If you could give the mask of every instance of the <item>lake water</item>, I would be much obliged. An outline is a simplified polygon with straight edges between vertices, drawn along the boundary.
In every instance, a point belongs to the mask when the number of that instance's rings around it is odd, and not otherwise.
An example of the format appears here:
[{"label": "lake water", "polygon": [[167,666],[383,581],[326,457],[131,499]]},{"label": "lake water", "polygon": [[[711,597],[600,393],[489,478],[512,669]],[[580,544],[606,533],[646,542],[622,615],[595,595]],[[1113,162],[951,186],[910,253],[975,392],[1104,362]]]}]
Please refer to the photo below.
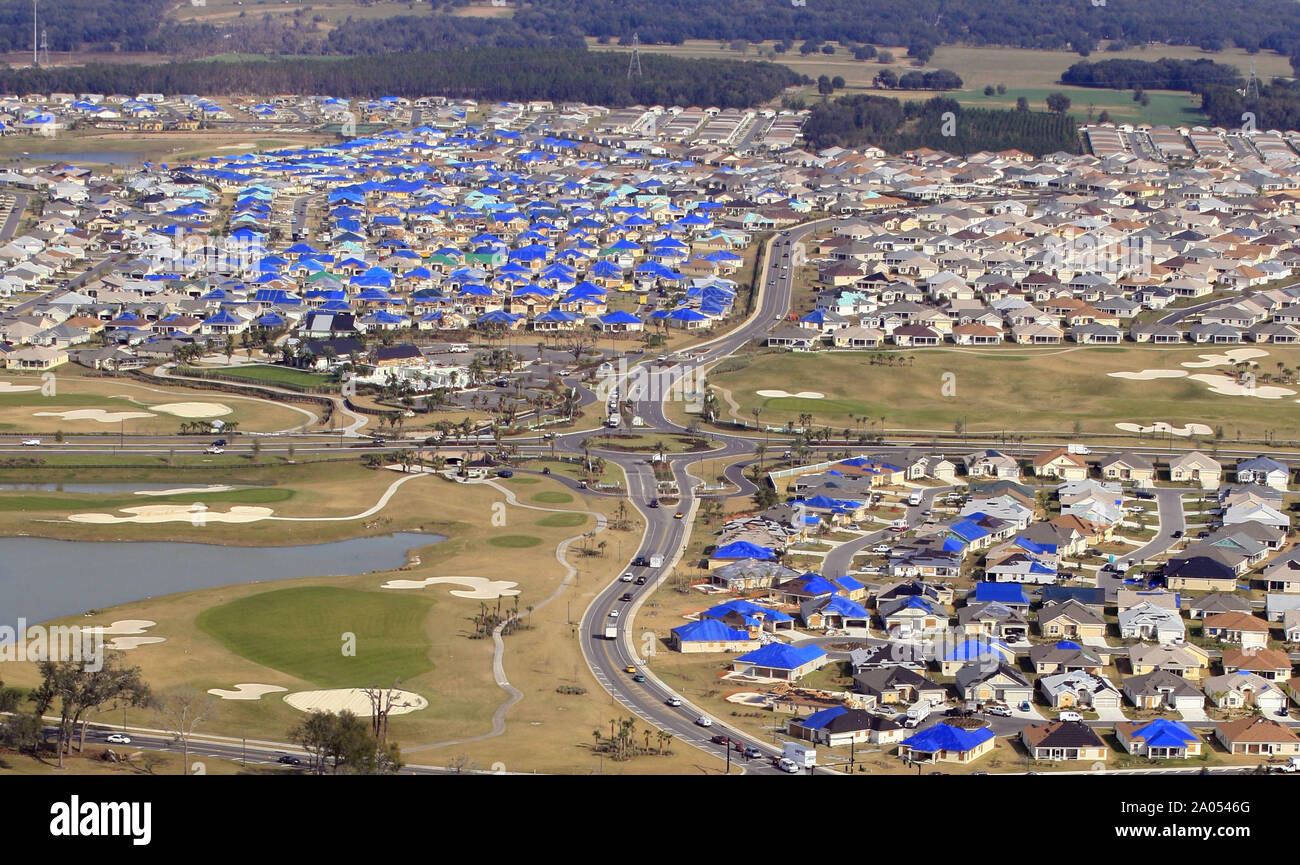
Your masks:
[{"label": "lake water", "polygon": [[89,542],[20,537],[0,538],[0,624],[14,627],[19,616],[30,624],[161,595],[240,583],[284,580],[311,576],[352,575],[401,567],[409,549],[445,540],[441,535],[409,532],[306,546],[276,547],[240,547],[178,542]]}]

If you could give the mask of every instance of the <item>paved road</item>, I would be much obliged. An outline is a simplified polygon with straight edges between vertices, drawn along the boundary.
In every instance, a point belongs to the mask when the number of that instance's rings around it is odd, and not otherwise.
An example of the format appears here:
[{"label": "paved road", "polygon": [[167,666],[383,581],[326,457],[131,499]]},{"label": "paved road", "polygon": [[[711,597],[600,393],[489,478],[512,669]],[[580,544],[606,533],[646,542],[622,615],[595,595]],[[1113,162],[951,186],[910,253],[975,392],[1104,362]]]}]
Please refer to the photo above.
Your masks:
[{"label": "paved road", "polygon": [[6,243],[13,238],[21,221],[26,208],[30,200],[30,194],[14,190],[7,190],[7,194],[13,196],[14,200],[13,206],[0,230],[0,244]]}]

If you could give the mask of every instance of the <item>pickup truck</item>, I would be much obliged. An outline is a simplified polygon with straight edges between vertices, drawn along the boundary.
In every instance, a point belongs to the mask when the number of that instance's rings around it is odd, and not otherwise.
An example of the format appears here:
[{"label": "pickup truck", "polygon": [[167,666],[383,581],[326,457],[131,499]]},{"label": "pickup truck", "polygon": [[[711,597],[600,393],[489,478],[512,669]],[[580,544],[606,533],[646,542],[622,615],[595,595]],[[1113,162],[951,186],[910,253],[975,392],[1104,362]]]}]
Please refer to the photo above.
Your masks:
[{"label": "pickup truck", "polygon": [[210,454],[224,454],[224,450],[221,446],[212,445],[205,449],[205,453]]},{"label": "pickup truck", "polygon": [[22,441],[22,446],[41,446],[41,440],[36,438],[31,439],[27,439]]}]

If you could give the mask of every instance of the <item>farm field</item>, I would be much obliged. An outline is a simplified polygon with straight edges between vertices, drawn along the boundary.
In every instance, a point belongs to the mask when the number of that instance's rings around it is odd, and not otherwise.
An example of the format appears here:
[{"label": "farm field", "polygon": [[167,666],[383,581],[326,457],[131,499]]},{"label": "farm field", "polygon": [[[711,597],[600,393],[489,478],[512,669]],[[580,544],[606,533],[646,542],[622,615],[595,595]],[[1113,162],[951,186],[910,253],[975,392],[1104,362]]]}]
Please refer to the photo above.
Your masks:
[{"label": "farm field", "polygon": [[[1158,124],[1193,123],[1200,121],[1199,100],[1183,92],[1148,91],[1152,103],[1145,108],[1132,101],[1131,92],[1061,86],[1057,82],[1066,68],[1085,59],[1073,52],[962,45],[939,45],[926,69],[948,68],[962,77],[965,89],[949,93],[961,103],[975,107],[1013,108],[1019,96],[1025,96],[1034,110],[1046,110],[1045,99],[1049,92],[1063,92],[1072,99],[1071,114],[1085,120],[1090,103],[1098,114],[1105,109],[1118,121]],[[891,91],[870,89],[871,80],[885,65],[875,60],[857,62],[839,45],[835,55],[810,54],[802,57],[796,49],[783,55],[766,56],[774,43],[753,44],[745,54],[713,41],[690,40],[679,46],[641,45],[642,52],[668,53],[678,56],[723,59],[770,59],[814,79],[821,75],[844,77],[846,85],[843,95],[864,92],[906,100],[926,100],[937,94],[930,91]],[[1125,59],[1155,60],[1160,58],[1189,59],[1207,58],[1236,66],[1244,73],[1249,69],[1252,56],[1237,48],[1211,54],[1189,46],[1152,45],[1115,51],[1096,51],[1086,60]],[[1292,74],[1286,57],[1263,51],[1253,57],[1258,75],[1263,79]],[[897,58],[888,67],[900,73],[913,69],[903,47],[882,46]],[[985,97],[982,88],[1000,83],[1006,86],[1006,94]],[[593,50],[629,50],[626,46],[600,45],[590,38],[587,45]],[[815,85],[801,91],[806,98],[817,98]]]},{"label": "farm field", "polygon": [[[1012,430],[1072,434],[1076,422],[1083,434],[1118,433],[1115,423],[1197,423],[1224,430],[1225,442],[1238,436],[1260,438],[1269,430],[1277,440],[1300,439],[1295,422],[1297,393],[1273,399],[1212,393],[1206,383],[1186,377],[1142,381],[1116,377],[1108,373],[1156,369],[1180,371],[1189,375],[1232,373],[1231,366],[1185,368],[1182,363],[1199,363],[1212,352],[1204,348],[1077,347],[1073,346],[1030,348],[1010,346],[986,349],[925,349],[895,352],[899,365],[870,364],[870,352],[771,353],[759,355],[744,369],[709,376],[710,385],[727,390],[740,409],[739,417],[752,421],[752,409],[759,408],[762,425],[782,425],[810,413],[814,425],[879,434],[882,416],[885,430],[952,432],[956,423],[965,422],[970,433]],[[815,381],[823,398],[758,396],[756,392],[788,381]],[[1268,356],[1257,358],[1256,375],[1276,373],[1278,363],[1293,369],[1300,360],[1300,350],[1270,347]]]}]

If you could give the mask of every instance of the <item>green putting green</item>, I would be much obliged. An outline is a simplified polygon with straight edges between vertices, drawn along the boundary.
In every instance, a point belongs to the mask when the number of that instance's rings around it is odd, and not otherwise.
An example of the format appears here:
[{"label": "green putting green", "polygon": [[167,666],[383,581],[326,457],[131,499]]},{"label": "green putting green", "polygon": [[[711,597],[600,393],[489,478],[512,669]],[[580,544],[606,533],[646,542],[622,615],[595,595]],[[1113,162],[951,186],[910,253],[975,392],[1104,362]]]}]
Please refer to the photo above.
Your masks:
[{"label": "green putting green", "polygon": [[586,523],[588,519],[587,515],[576,513],[569,514],[554,514],[543,518],[537,521],[537,525],[543,527],[574,527],[582,525]]},{"label": "green putting green", "polygon": [[559,504],[568,503],[573,501],[573,496],[569,493],[558,491],[543,491],[531,496],[531,501],[539,503],[548,503]]},{"label": "green putting green", "polygon": [[542,539],[534,536],[522,535],[503,535],[489,538],[487,542],[492,545],[507,548],[526,548],[536,546],[542,544]]},{"label": "green putting green", "polygon": [[[200,612],[196,625],[236,654],[258,663],[323,687],[361,687],[377,681],[409,680],[433,668],[428,656],[430,643],[423,624],[435,600],[432,596],[385,593],[317,586],[268,591]],[[344,634],[355,634],[355,656],[344,656]]]}]

